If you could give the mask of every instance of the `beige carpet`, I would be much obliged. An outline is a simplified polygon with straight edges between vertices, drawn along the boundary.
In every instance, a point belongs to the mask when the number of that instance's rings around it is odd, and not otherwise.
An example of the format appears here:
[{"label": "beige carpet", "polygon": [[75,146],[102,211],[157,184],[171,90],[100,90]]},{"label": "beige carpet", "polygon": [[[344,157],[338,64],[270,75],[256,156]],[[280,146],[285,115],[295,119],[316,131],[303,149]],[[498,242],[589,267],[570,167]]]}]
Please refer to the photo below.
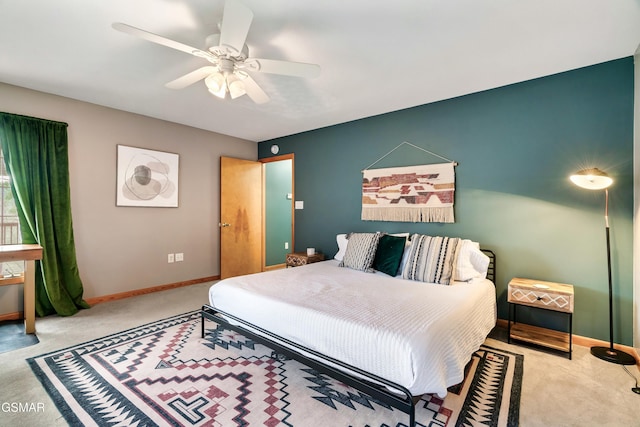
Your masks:
[{"label": "beige carpet", "polygon": [[[50,398],[33,374],[25,359],[58,349],[90,340],[146,323],[199,308],[207,299],[208,283],[191,286],[98,305],[69,318],[52,316],[37,320],[36,326],[40,343],[30,347],[0,354],[0,426],[54,426],[67,425]],[[520,414],[521,426],[640,426],[640,396],[630,392],[634,382],[620,366],[607,363],[591,356],[588,348],[575,346],[573,359],[523,346],[509,345],[503,341],[504,332],[499,331],[487,340],[487,345],[514,351],[525,355],[524,374]],[[32,412],[15,412],[13,403],[27,403]],[[640,377],[637,367],[631,367],[631,372]]]}]

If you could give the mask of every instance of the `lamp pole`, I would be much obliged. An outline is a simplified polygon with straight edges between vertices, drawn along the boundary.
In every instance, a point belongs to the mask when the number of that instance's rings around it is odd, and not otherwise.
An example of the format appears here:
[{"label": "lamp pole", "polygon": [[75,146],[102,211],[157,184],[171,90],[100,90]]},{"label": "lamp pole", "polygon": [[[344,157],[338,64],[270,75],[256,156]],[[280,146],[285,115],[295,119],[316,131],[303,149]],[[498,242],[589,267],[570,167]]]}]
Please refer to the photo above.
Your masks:
[{"label": "lamp pole", "polygon": [[608,214],[608,197],[609,199],[608,189],[605,189],[605,220],[606,242],[607,258],[608,276],[609,298],[609,325],[610,347],[610,351],[613,351],[613,299],[612,295],[613,291],[612,284],[611,251],[610,248],[610,230]]},{"label": "lamp pole", "polygon": [[605,226],[606,238],[607,260],[608,283],[609,299],[609,347],[597,346],[591,347],[591,354],[603,360],[614,363],[624,365],[634,365],[636,362],[633,356],[625,352],[614,349],[613,342],[613,297],[612,274],[611,260],[610,237],[610,230],[608,214],[608,188],[605,188]]}]

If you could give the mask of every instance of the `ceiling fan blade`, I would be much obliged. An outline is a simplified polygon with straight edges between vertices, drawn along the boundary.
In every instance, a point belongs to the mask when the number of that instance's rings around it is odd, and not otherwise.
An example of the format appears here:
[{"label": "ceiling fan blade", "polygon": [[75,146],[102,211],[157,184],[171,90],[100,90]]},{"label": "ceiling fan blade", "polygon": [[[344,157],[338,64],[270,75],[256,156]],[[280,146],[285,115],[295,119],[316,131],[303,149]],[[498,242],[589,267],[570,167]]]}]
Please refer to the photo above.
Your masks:
[{"label": "ceiling fan blade", "polygon": [[217,68],[213,66],[205,66],[176,79],[165,84],[165,87],[172,89],[182,89],[199,81],[217,71]]},{"label": "ceiling fan blade", "polygon": [[161,45],[184,52],[190,54],[202,57],[208,57],[207,53],[201,50],[184,44],[155,34],[123,23],[116,22],[111,25],[116,30],[139,37],[157,44]]},{"label": "ceiling fan blade", "polygon": [[227,0],[224,7],[223,18],[220,31],[220,46],[232,51],[229,53],[237,54],[242,52],[253,17],[253,12],[248,8],[236,0]]},{"label": "ceiling fan blade", "polygon": [[315,64],[285,61],[265,59],[250,58],[245,61],[250,70],[267,73],[285,75],[290,76],[314,78],[319,76],[321,70],[319,65]]},{"label": "ceiling fan blade", "polygon": [[246,77],[242,79],[247,95],[257,104],[262,104],[267,102],[271,99],[269,97],[255,81],[250,76],[246,76]]}]

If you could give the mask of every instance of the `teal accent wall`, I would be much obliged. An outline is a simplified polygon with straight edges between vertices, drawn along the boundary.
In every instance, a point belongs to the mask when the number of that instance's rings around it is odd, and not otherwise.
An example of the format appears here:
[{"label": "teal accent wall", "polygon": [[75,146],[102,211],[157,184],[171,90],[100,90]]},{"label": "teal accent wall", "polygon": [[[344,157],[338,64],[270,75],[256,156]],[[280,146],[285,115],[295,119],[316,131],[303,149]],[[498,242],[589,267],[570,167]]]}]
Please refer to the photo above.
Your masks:
[{"label": "teal accent wall", "polygon": [[[614,330],[616,342],[632,346],[633,94],[633,58],[629,57],[572,71],[452,99],[259,143],[259,157],[270,157],[269,146],[279,144],[281,154],[295,153],[295,177],[296,199],[304,201],[304,210],[295,210],[295,234],[297,247],[313,246],[331,256],[336,252],[335,234],[356,231],[414,232],[474,239],[497,254],[497,278],[498,317],[507,319],[506,288],[511,277],[523,277],[574,284],[575,288],[574,334],[608,341],[608,293],[604,217],[604,193],[585,190],[574,186],[567,176],[584,167],[600,167],[616,180],[610,191],[610,217],[614,291]],[[456,161],[455,224],[382,222],[369,222],[360,220],[362,170],[405,140]],[[374,167],[402,166],[441,162],[436,158],[405,144]],[[566,318],[545,311],[525,310],[521,319],[545,326],[562,327]]]},{"label": "teal accent wall", "polygon": [[[265,262],[267,266],[276,265],[285,263],[286,254],[292,252],[292,199],[287,199],[287,194],[292,193],[292,160],[287,160],[264,163],[265,171],[265,208],[266,212],[265,243]],[[289,242],[289,249],[285,249],[284,242]]]}]

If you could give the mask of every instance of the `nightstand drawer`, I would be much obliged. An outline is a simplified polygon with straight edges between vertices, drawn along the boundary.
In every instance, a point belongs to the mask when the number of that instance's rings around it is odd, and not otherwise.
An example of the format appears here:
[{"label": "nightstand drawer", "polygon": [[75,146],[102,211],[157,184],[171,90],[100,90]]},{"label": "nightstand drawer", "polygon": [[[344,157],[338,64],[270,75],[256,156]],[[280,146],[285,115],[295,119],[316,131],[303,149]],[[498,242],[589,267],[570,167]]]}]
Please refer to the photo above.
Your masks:
[{"label": "nightstand drawer", "polygon": [[508,286],[508,302],[542,308],[562,312],[573,313],[574,307],[574,294],[572,285],[532,280],[533,279],[513,278]]}]

